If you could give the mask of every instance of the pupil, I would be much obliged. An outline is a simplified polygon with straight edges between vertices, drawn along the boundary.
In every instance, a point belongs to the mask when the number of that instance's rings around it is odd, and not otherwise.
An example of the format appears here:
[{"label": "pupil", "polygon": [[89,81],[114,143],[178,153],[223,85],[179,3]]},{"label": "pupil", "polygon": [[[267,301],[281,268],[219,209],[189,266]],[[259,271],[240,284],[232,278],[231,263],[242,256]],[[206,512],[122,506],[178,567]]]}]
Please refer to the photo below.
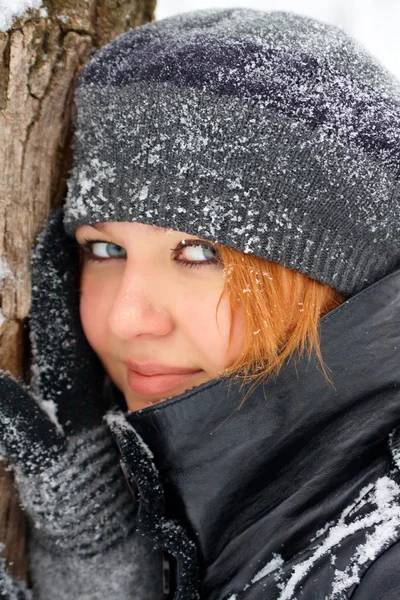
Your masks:
[{"label": "pupil", "polygon": [[207,258],[211,259],[215,258],[214,251],[213,249],[206,247],[205,246],[204,251],[207,252],[207,250],[210,254],[211,255]]},{"label": "pupil", "polygon": [[125,249],[115,244],[109,243],[107,245],[107,252],[110,256],[117,257],[123,255]]}]

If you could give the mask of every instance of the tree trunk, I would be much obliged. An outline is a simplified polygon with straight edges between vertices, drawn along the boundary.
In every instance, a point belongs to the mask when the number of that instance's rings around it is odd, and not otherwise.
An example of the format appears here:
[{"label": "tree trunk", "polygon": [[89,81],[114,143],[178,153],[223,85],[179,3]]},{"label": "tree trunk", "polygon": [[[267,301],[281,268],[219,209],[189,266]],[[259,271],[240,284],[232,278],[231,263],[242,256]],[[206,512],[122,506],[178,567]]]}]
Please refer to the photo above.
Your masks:
[{"label": "tree trunk", "polygon": [[[72,164],[71,141],[73,133],[71,123],[73,92],[77,73],[93,51],[127,29],[153,20],[156,0],[44,0],[42,9],[27,11],[23,18],[18,18],[8,32],[0,33],[0,324],[0,369],[6,370],[25,380],[29,377],[29,353],[26,320],[30,307],[30,252],[36,236],[51,208],[62,203],[66,192],[66,178]],[[5,463],[0,464],[0,542],[5,545],[2,555],[6,558],[9,570],[16,578],[27,578],[27,559],[25,555],[25,521],[13,487],[13,475]]]}]

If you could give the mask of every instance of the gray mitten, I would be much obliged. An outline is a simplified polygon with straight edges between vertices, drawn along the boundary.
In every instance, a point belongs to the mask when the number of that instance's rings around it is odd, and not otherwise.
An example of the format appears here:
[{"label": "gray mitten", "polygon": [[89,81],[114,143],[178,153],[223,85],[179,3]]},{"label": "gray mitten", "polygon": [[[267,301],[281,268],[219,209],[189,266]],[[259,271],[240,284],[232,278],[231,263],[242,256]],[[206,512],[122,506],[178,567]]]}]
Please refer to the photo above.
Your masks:
[{"label": "gray mitten", "polygon": [[119,464],[119,455],[102,417],[110,405],[104,390],[104,370],[85,338],[79,319],[79,280],[78,257],[74,240],[66,236],[62,224],[62,209],[51,216],[34,252],[32,275],[33,285],[30,330],[33,358],[31,384],[28,389],[7,373],[0,371],[0,444],[2,453],[9,457],[14,468],[21,501],[30,522],[29,550],[32,591],[24,590],[4,572],[0,580],[0,596],[9,600],[31,598],[41,600],[93,599],[144,600],[162,600],[162,559],[160,554],[152,549],[148,541],[136,533],[136,507],[125,483]]}]

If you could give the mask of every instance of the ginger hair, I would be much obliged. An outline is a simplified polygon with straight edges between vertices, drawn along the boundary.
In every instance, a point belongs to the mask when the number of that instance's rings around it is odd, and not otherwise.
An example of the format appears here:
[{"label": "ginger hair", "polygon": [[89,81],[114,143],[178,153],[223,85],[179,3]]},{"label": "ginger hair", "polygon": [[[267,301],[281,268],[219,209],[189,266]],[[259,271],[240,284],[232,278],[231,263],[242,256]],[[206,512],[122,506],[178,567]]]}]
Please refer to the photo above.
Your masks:
[{"label": "ginger hair", "polygon": [[[214,244],[224,266],[225,285],[220,300],[225,291],[229,296],[231,312],[233,319],[240,303],[246,313],[245,326],[245,340],[242,355],[222,373],[224,377],[243,379],[243,384],[256,380],[239,406],[241,406],[257,385],[267,377],[277,377],[285,361],[292,359],[297,360],[307,353],[309,361],[315,355],[328,383],[331,383],[320,351],[319,322],[321,317],[338,306],[346,300],[345,296],[329,286],[277,263],[218,244]],[[233,328],[232,326],[229,343],[231,343]]]}]

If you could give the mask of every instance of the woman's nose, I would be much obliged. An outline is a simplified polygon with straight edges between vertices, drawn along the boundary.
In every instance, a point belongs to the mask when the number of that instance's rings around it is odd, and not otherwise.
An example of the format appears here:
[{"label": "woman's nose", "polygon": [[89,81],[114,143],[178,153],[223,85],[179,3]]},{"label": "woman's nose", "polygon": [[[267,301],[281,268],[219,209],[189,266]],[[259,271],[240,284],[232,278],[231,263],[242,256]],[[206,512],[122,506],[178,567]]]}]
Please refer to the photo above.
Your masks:
[{"label": "woman's nose", "polygon": [[126,268],[109,313],[108,323],[111,333],[122,340],[129,340],[140,334],[165,335],[171,331],[173,324],[171,317],[163,301],[165,297],[159,285],[151,285],[152,277],[147,273],[142,274],[134,273]]}]

